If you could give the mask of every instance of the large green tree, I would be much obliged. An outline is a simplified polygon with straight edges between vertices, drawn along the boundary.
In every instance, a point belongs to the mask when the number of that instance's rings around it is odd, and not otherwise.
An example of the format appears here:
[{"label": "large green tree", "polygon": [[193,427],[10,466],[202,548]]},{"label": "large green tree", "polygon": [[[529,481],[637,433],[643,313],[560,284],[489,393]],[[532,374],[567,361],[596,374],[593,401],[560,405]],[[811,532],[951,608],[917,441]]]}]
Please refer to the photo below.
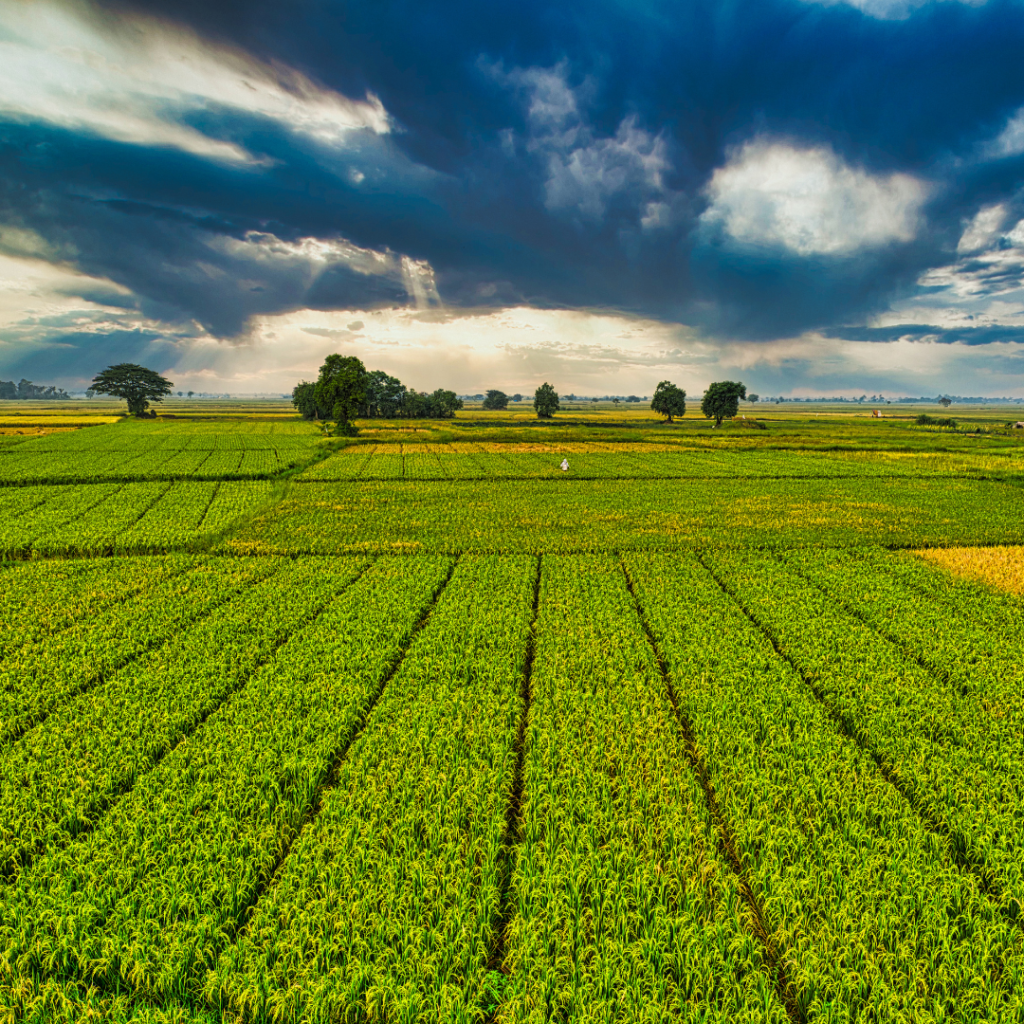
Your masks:
[{"label": "large green tree", "polygon": [[94,377],[89,390],[95,393],[109,394],[127,401],[129,414],[140,417],[146,416],[151,402],[161,402],[166,395],[172,394],[174,384],[154,371],[136,364],[122,363],[110,366]]},{"label": "large green tree", "polygon": [[482,404],[482,408],[486,410],[506,410],[508,406],[509,398],[503,391],[493,390],[488,390]]},{"label": "large green tree", "polygon": [[395,418],[399,416],[403,405],[403,400],[407,390],[401,381],[383,371],[377,370],[366,374],[366,384],[365,415],[371,418]]},{"label": "large green tree", "polygon": [[336,422],[335,433],[339,435],[351,435],[356,433],[351,421],[357,416],[366,398],[366,370],[361,360],[353,356],[348,357],[335,353],[328,356],[321,367],[314,391],[315,405],[322,410],[330,410],[330,415]]},{"label": "large green tree", "polygon": [[455,412],[463,408],[463,402],[452,390],[438,389],[429,395],[430,411],[429,415],[435,418],[454,418]]},{"label": "large green tree", "polygon": [[715,426],[719,426],[724,418],[731,418],[737,415],[739,400],[746,398],[746,386],[741,382],[723,381],[711,384],[704,393],[701,404],[701,411],[706,418],[715,418]]},{"label": "large green tree", "polygon": [[[686,406],[685,404],[686,392],[667,380],[659,383],[656,388],[651,403],[651,409],[667,417],[669,423],[673,422],[673,417],[685,415]],[[616,404],[619,399],[615,399]]]},{"label": "large green tree", "polygon": [[558,394],[549,383],[545,382],[537,388],[534,397],[533,406],[537,413],[538,418],[552,418],[555,412],[559,411],[560,407]]}]

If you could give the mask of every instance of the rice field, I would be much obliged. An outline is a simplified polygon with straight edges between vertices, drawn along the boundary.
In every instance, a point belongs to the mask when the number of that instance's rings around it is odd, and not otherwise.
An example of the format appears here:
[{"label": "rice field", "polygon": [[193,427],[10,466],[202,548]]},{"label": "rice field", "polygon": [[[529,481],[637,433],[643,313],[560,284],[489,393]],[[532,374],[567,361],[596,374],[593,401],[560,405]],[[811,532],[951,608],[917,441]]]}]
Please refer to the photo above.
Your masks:
[{"label": "rice field", "polygon": [[902,423],[777,416],[764,432],[733,426],[714,436],[690,417],[667,439],[650,415],[595,414],[554,429],[477,414],[419,434],[376,424],[344,447],[298,420],[225,406],[214,415],[94,424],[0,444],[0,1021],[340,1022],[1024,1022],[1024,729],[1022,442],[1007,433],[940,433]]}]

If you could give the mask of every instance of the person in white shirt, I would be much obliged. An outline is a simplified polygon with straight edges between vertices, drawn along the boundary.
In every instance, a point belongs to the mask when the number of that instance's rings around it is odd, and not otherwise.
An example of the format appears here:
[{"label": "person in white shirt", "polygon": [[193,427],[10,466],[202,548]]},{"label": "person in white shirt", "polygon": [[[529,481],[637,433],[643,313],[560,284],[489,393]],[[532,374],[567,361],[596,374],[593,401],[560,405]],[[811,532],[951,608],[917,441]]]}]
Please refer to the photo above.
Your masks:
[{"label": "person in white shirt", "polygon": [[567,471],[569,467],[567,459],[563,457],[562,463],[561,461],[560,467],[563,472]]}]

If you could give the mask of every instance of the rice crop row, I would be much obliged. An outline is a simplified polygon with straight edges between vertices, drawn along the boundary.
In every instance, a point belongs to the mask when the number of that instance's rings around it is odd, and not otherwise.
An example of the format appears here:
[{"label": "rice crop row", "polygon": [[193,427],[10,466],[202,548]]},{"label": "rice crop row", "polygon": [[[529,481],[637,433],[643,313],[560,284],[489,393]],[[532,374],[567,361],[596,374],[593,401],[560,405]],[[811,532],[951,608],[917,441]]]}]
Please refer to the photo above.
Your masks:
[{"label": "rice crop row", "polygon": [[173,573],[182,571],[188,563],[179,557],[146,560],[118,558],[98,562],[90,560],[51,560],[29,563],[7,563],[0,587],[0,666],[12,652],[39,641],[73,625],[77,621],[100,613],[109,606],[133,597]]},{"label": "rice crop row", "polygon": [[952,687],[954,695],[973,697],[990,729],[1009,735],[1024,727],[1024,636],[1021,631],[1024,609],[1020,602],[957,578],[908,553],[892,553],[871,548],[850,552],[832,550],[785,552],[784,563],[809,579]]},{"label": "rice crop row", "polygon": [[287,470],[310,461],[311,455],[304,449],[216,449],[145,449],[141,452],[108,452],[86,449],[79,451],[38,451],[31,444],[0,458],[0,484],[58,484],[100,482],[164,481],[190,478],[204,480],[239,479],[269,479]]},{"label": "rice crop row", "polygon": [[[132,788],[89,834],[66,847],[44,852],[7,892],[0,913],[0,941],[11,976],[39,978],[53,968],[109,991],[127,987],[159,999],[198,990],[221,949],[230,943],[311,813],[325,782],[371,708],[417,622],[451,571],[448,559],[382,561],[346,586],[368,563],[317,560],[316,572],[341,592],[307,628],[295,633],[249,681]],[[270,588],[304,582],[279,575]]]},{"label": "rice crop row", "polygon": [[207,482],[187,481],[173,483],[91,484],[0,489],[0,500],[8,498],[13,490],[21,500],[1,502],[0,515],[0,557],[33,557],[43,555],[88,554],[168,551],[201,542],[226,529],[243,516],[269,504],[275,486],[270,481],[243,481]]},{"label": "rice crop row", "polygon": [[834,711],[848,731],[879,759],[886,772],[927,818],[949,833],[950,846],[991,881],[1013,915],[1024,909],[1024,767],[1019,754],[1019,729],[986,711],[973,690],[932,673],[813,584],[785,568],[772,554],[715,552],[706,557],[710,566]]},{"label": "rice crop row", "polygon": [[[1004,456],[933,453],[892,453],[884,452],[820,453],[806,451],[732,452],[686,449],[667,451],[661,446],[595,444],[551,445],[540,451],[534,446],[510,444],[490,447],[463,445],[466,451],[452,452],[454,446],[426,445],[384,445],[347,448],[299,474],[299,481],[362,480],[530,479],[535,478],[608,479],[823,478],[988,477],[1017,479],[1024,475],[1024,460]],[[559,466],[564,456],[570,467],[564,474]]]},{"label": "rice crop row", "polygon": [[[276,572],[242,591],[237,599],[221,606],[170,642],[131,662],[59,707],[0,753],[0,865],[9,872],[38,850],[51,845],[63,845],[77,834],[91,829],[106,808],[247,680],[251,673],[331,599],[338,585],[338,571],[316,559],[275,566]],[[262,571],[254,565],[240,570],[256,575]]]},{"label": "rice crop row", "polygon": [[498,1021],[786,1021],[760,942],[752,936],[735,880],[716,850],[714,831],[700,785],[687,764],[683,741],[665,688],[616,559],[581,557],[545,557],[526,740],[520,832],[513,877],[505,962],[506,983]]},{"label": "rice crop row", "polygon": [[324,794],[319,814],[307,827],[235,945],[226,950],[206,986],[211,1001],[258,1020],[323,1022],[347,1019],[402,1021],[476,1021],[485,1011],[487,966],[494,945],[505,866],[505,818],[513,784],[535,572],[532,558],[464,558],[337,773],[335,784]]},{"label": "rice crop row", "polygon": [[[984,893],[977,877],[960,869],[941,838],[931,831],[878,770],[870,755],[841,733],[801,678],[694,556],[635,555],[626,557],[626,567],[665,663],[739,860],[760,906],[771,943],[783,958],[799,1016],[808,1021],[1024,1021],[1024,935]],[[755,571],[745,577],[744,590],[764,591],[766,581]],[[830,635],[829,645],[846,642],[845,631]],[[783,572],[778,587],[790,586]]]},{"label": "rice crop row", "polygon": [[[124,580],[124,599],[96,609],[93,615],[81,616],[56,635],[43,636],[14,648],[0,663],[0,745],[8,743],[74,695],[103,680],[132,659],[174,638],[205,614],[236,595],[240,589],[262,579],[281,566],[277,559],[254,561],[192,556],[172,556],[133,565]],[[117,569],[124,571],[124,560],[116,560],[112,582],[118,578]]]},{"label": "rice crop row", "polygon": [[234,551],[319,553],[416,551],[569,552],[723,544],[781,547],[804,544],[858,545],[869,541],[894,545],[972,541],[1005,542],[1024,539],[1018,487],[994,481],[908,480],[736,480],[673,482],[651,481],[412,481],[295,484],[285,499],[238,532],[228,545]]}]

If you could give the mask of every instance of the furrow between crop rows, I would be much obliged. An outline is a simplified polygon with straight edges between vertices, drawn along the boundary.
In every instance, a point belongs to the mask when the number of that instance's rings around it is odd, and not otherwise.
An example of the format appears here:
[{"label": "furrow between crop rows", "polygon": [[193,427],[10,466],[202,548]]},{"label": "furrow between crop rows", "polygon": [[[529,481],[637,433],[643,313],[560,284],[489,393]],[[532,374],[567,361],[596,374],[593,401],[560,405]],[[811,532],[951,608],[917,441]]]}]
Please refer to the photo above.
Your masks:
[{"label": "furrow between crop rows", "polygon": [[699,783],[683,765],[686,749],[669,698],[617,559],[596,556],[546,556],[543,561],[531,710],[527,729],[522,818],[523,830],[513,877],[514,917],[509,928],[505,967],[507,982],[496,1020],[505,1023],[540,1020],[606,1022],[635,1019],[698,1021],[702,1019],[788,1022],[761,944],[750,935],[745,919],[750,913],[717,849],[716,835]]},{"label": "furrow between crop rows", "polygon": [[77,835],[91,831],[109,807],[249,679],[250,675],[296,630],[313,619],[330,600],[339,580],[336,573],[319,571],[320,560],[305,560],[278,567],[273,576],[244,590],[237,601],[222,606],[176,640],[129,664],[61,707],[0,753],[0,863],[10,875],[42,849],[65,845]]},{"label": "furrow between crop rows", "polygon": [[962,867],[975,873],[989,892],[998,898],[1009,918],[1019,917],[1024,901],[1024,772],[997,717],[979,713],[979,702],[927,672],[878,633],[824,595],[819,588],[786,568],[772,555],[717,552],[704,558],[718,579],[797,670],[832,716],[867,752],[928,825],[944,837]]},{"label": "furrow between crop rows", "polygon": [[377,1016],[427,1021],[472,1014],[479,1004],[499,903],[505,815],[513,784],[516,730],[522,710],[520,696],[532,601],[532,560],[463,558],[342,765],[335,783],[233,947],[226,950],[205,985],[211,1003],[255,1020]]},{"label": "furrow between crop rows", "polygon": [[[784,959],[800,1016],[811,1022],[877,1020],[937,1021],[1018,1020],[1024,1013],[1024,1003],[1015,984],[1024,965],[1023,936],[985,893],[974,874],[963,872],[942,841],[920,819],[911,805],[880,775],[871,756],[838,730],[800,676],[698,559],[638,554],[627,561],[640,601],[663,655],[751,889],[766,915],[770,941]],[[699,608],[681,610],[678,594],[701,594]]]}]

